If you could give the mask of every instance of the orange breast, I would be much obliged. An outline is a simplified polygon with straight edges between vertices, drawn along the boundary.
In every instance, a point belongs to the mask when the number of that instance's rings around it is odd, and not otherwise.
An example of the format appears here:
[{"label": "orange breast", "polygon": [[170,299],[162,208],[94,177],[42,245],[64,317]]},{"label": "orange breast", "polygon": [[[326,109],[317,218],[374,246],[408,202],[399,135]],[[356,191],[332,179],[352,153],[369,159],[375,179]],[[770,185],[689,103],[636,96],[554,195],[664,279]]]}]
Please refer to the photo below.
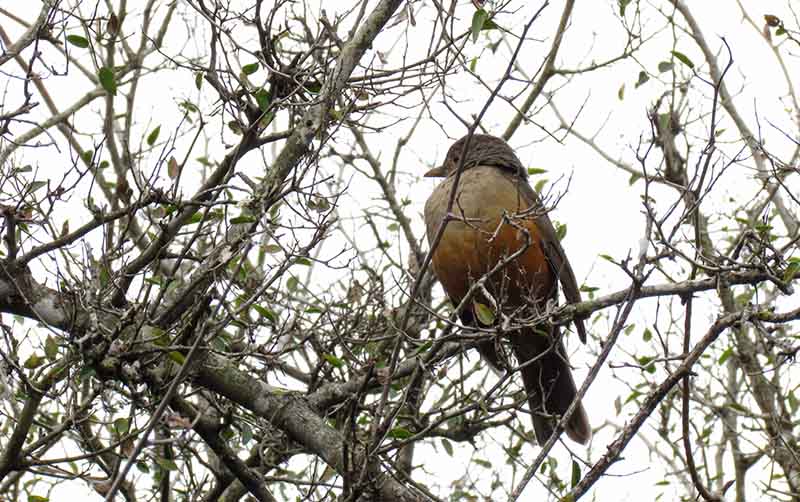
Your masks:
[{"label": "orange breast", "polygon": [[[499,175],[496,168],[473,168],[463,173],[455,206],[452,213],[457,219],[449,222],[444,234],[432,257],[434,271],[453,302],[459,302],[467,293],[472,284],[499,263],[521,250],[521,254],[488,279],[485,286],[499,304],[512,308],[524,304],[526,297],[541,302],[550,297],[556,286],[555,277],[550,268],[541,245],[540,233],[532,216],[523,217],[518,214],[524,211],[534,202],[522,200],[515,185],[507,177]],[[446,201],[452,187],[452,180],[447,180],[436,188],[426,207],[429,239],[433,237],[438,224],[446,214]],[[507,214],[510,222],[503,222],[503,214]]]}]

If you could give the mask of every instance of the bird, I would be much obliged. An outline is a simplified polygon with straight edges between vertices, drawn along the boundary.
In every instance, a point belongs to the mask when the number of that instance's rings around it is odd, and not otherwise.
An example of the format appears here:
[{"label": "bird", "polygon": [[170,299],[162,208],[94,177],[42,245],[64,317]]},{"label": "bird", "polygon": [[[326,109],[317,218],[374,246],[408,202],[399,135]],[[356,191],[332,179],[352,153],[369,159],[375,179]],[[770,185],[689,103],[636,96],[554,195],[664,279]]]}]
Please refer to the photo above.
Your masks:
[{"label": "bird", "polygon": [[[485,328],[486,321],[497,325],[501,314],[542,313],[550,302],[557,302],[559,282],[568,303],[581,302],[581,297],[575,275],[539,196],[528,182],[528,173],[513,150],[504,139],[485,134],[468,134],[451,145],[443,163],[425,173],[425,177],[445,178],[433,190],[425,205],[424,216],[428,241],[433,245],[441,225],[445,224],[442,236],[432,251],[431,267],[453,305],[458,306],[478,280],[495,268],[500,268],[484,279],[483,285],[459,313],[462,324]],[[519,321],[507,335],[519,367],[537,442],[542,446],[553,433],[557,421],[566,411],[577,395],[576,387],[558,327],[546,322],[531,326]],[[568,437],[578,443],[587,444],[593,434],[584,406],[580,402],[565,427]],[[478,343],[478,350],[491,366],[500,371],[508,364],[492,339]],[[573,322],[582,342],[586,341],[586,330],[583,320],[576,318]],[[454,187],[457,192],[449,212],[448,206]]]}]

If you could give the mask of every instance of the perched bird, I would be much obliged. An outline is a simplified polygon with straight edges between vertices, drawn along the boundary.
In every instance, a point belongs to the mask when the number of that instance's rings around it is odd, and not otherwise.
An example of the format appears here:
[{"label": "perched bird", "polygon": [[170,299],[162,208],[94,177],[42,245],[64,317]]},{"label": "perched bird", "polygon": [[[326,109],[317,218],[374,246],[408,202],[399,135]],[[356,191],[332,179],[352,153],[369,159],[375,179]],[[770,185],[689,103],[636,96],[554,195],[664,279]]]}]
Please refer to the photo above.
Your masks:
[{"label": "perched bird", "polygon": [[[495,306],[505,315],[530,315],[544,310],[549,300],[556,301],[559,281],[568,302],[579,302],[581,298],[573,271],[538,195],[528,183],[527,171],[505,140],[490,135],[474,134],[471,138],[463,137],[451,146],[443,164],[426,173],[425,177],[445,177],[427,200],[424,214],[429,242],[433,243],[440,225],[448,218],[447,207],[460,168],[456,195],[445,230],[432,255],[433,270],[454,305],[458,305],[476,281],[502,262],[508,263],[486,279],[485,288],[491,299],[479,291],[459,314],[464,325],[478,325],[488,317],[475,309]],[[541,445],[548,440],[560,415],[564,413],[576,396],[576,388],[564,348],[558,335],[558,328],[546,322],[514,330],[508,334],[512,348],[519,365],[537,440]],[[585,444],[591,439],[591,428],[582,403],[565,426],[571,440]],[[499,369],[503,360],[494,342],[488,340],[479,344],[479,350],[488,362]],[[585,326],[580,318],[573,322],[582,341],[586,339]]]}]

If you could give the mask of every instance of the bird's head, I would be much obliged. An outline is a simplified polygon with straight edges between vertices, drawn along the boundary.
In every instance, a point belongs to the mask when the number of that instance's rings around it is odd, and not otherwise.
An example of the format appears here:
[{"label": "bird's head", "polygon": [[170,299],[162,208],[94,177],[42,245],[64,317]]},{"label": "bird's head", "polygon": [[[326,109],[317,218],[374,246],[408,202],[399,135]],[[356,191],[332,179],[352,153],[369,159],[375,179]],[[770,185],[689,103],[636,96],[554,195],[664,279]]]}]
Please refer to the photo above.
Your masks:
[{"label": "bird's head", "polygon": [[424,177],[447,177],[457,172],[462,163],[464,170],[481,165],[493,166],[508,170],[522,177],[526,177],[527,173],[520,161],[511,148],[503,139],[491,135],[479,134],[474,134],[470,136],[465,136],[458,140],[449,148],[446,158],[442,165],[436,167],[425,173]]}]

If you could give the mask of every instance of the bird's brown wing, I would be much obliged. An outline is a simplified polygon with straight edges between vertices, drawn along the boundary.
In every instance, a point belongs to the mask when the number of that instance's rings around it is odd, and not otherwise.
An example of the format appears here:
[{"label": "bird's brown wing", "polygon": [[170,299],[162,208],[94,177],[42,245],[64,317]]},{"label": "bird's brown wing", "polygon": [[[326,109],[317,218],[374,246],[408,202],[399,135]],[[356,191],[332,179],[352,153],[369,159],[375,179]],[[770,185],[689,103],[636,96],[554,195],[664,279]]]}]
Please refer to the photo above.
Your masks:
[{"label": "bird's brown wing", "polygon": [[[544,213],[537,217],[536,222],[542,243],[542,247],[552,271],[558,278],[568,303],[581,303],[581,296],[574,272],[559,240],[555,229],[547,214]],[[529,201],[531,205],[545,210],[539,197],[526,180],[510,175],[517,184],[521,196]],[[583,319],[576,318],[574,321],[580,340],[586,344],[586,332]]]}]

